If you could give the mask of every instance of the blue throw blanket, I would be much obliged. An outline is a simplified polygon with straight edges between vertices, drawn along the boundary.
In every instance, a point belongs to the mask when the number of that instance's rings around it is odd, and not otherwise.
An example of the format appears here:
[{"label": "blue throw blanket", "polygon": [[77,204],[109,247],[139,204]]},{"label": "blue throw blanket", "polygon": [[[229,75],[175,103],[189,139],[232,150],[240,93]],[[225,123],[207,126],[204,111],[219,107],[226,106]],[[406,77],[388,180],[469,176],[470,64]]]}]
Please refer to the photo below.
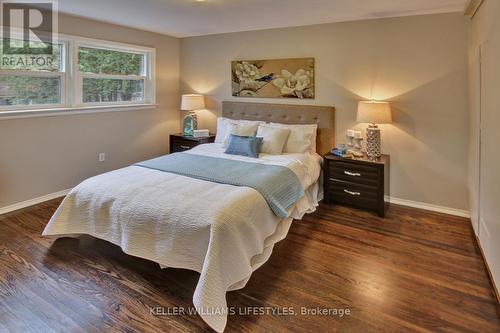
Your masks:
[{"label": "blue throw blanket", "polygon": [[286,218],[288,215],[287,210],[303,196],[304,192],[299,180],[295,173],[286,167],[233,160],[221,158],[198,155],[187,153],[177,153],[163,156],[135,164],[137,166],[148,168],[181,175],[202,180],[225,184],[250,187],[260,192],[265,199],[274,214],[281,218]]}]

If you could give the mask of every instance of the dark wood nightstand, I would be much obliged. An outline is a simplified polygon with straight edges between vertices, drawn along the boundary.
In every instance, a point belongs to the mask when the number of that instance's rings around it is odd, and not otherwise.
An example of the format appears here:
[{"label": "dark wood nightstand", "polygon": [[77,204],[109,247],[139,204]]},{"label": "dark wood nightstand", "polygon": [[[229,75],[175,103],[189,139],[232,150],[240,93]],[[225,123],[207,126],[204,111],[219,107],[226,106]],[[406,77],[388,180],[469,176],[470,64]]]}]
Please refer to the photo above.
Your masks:
[{"label": "dark wood nightstand", "polygon": [[191,136],[184,136],[181,134],[171,134],[170,137],[170,153],[182,152],[190,149],[201,144],[209,143],[213,143],[215,139],[215,134],[211,134],[207,137],[200,138],[196,138]]},{"label": "dark wood nightstand", "polygon": [[324,197],[326,204],[335,203],[344,204],[377,212],[379,216],[385,217],[385,204],[384,200],[386,173],[388,174],[390,160],[389,155],[382,155],[380,159],[374,160],[366,157],[353,159],[337,157],[331,154],[325,154],[324,159]]}]

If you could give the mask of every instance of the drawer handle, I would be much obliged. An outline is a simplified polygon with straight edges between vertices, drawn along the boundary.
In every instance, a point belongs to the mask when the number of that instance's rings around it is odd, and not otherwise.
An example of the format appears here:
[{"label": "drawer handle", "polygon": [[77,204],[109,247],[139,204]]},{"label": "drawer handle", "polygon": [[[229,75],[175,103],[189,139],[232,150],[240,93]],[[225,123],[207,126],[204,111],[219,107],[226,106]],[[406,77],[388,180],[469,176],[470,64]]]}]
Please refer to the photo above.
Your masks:
[{"label": "drawer handle", "polygon": [[182,145],[180,145],[180,148],[185,149],[190,149],[190,146]]},{"label": "drawer handle", "polygon": [[345,189],[344,188],[344,192],[354,196],[359,196],[362,194],[359,192],[355,192]]},{"label": "drawer handle", "polygon": [[360,173],[356,173],[345,170],[344,173],[345,174],[349,176],[360,177],[361,175]]}]

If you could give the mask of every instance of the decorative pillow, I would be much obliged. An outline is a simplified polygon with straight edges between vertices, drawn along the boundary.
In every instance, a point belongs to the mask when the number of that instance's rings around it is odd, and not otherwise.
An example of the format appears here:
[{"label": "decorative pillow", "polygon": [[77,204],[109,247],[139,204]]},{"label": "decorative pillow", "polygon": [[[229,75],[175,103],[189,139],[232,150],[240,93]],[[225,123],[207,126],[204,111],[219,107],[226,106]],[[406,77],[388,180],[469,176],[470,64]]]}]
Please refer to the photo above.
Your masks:
[{"label": "decorative pillow", "polygon": [[275,127],[267,125],[259,125],[257,132],[257,137],[263,138],[263,143],[262,147],[261,152],[273,155],[278,155],[282,154],[285,145],[288,138],[290,134],[290,129],[282,128]]},{"label": "decorative pillow", "polygon": [[295,153],[316,152],[316,144],[317,130],[318,126],[317,124],[305,125],[295,125],[276,123],[272,123],[268,125],[279,128],[287,128],[291,130],[290,135],[284,148],[284,153]]},{"label": "decorative pillow", "polygon": [[225,152],[226,154],[246,156],[249,157],[258,158],[263,142],[263,138],[258,138],[251,136],[241,136],[230,134],[228,146]]},{"label": "decorative pillow", "polygon": [[235,125],[255,125],[256,127],[263,122],[259,121],[239,120],[235,120],[223,117],[219,117],[217,120],[217,132],[216,137],[214,142],[217,143],[227,144],[228,139],[231,132]]}]

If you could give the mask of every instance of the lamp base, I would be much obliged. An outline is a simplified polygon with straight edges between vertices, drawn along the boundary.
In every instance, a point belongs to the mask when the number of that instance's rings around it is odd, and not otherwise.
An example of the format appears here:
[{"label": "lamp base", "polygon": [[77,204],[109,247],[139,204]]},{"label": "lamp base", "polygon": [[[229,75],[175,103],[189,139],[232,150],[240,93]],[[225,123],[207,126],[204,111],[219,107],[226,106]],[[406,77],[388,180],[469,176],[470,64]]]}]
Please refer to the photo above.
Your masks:
[{"label": "lamp base", "polygon": [[186,136],[192,136],[195,129],[196,130],[197,128],[197,116],[195,112],[194,111],[190,111],[183,119],[183,135]]},{"label": "lamp base", "polygon": [[373,158],[379,158],[381,155],[381,134],[380,130],[376,124],[372,124],[370,125],[369,125],[366,131],[366,152],[368,157]]}]

